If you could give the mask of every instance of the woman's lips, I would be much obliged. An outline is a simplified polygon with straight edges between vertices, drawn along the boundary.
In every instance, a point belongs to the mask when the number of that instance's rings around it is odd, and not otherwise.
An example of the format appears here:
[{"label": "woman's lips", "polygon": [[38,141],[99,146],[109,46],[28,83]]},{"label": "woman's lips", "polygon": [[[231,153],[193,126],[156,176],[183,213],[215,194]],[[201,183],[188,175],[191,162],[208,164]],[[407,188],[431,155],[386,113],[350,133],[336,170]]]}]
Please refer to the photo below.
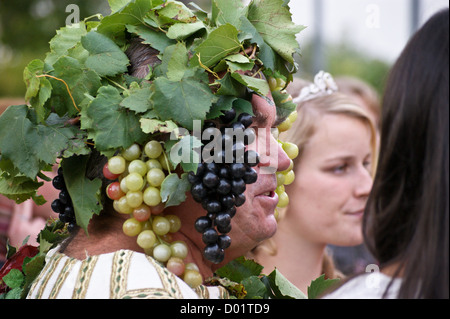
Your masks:
[{"label": "woman's lips", "polygon": [[364,214],[364,209],[363,209],[361,210],[360,210],[353,212],[346,213],[346,215],[353,216],[358,218],[362,218],[362,217]]}]

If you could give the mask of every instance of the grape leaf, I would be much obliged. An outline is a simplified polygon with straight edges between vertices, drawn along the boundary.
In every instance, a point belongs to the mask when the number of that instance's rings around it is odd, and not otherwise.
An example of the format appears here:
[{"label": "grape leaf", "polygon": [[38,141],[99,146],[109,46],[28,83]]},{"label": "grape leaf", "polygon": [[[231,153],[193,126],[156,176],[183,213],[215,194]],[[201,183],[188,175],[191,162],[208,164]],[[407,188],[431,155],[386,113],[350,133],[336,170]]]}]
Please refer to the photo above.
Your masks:
[{"label": "grape leaf", "polygon": [[188,23],[196,21],[196,18],[192,11],[185,6],[183,2],[176,2],[168,1],[162,8],[158,10],[159,21],[160,20],[162,24],[171,24],[175,23],[180,22]]},{"label": "grape leaf", "polygon": [[199,58],[200,56],[201,64],[207,67],[211,67],[227,56],[240,52],[241,44],[238,38],[238,31],[234,25],[226,24],[219,27],[210,33],[205,41],[202,42],[196,49],[196,53],[191,60],[191,65],[196,66],[200,65]]},{"label": "grape leaf", "polygon": [[133,112],[131,112],[127,109],[119,106],[123,99],[118,90],[111,86],[104,86],[99,89],[97,97],[89,104],[86,114],[91,120],[91,127],[88,129],[89,137],[95,141],[96,148],[101,152],[119,148],[126,148],[135,142],[141,143],[146,139],[146,135],[142,131],[140,126],[139,117]]},{"label": "grape leaf", "polygon": [[179,128],[178,127],[175,123],[169,120],[170,121],[161,121],[154,119],[150,119],[142,118],[140,119],[141,127],[142,131],[147,134],[152,134],[156,132],[169,133],[170,133],[174,131]]},{"label": "grape leaf", "polygon": [[161,64],[159,68],[161,72],[165,73],[168,79],[175,82],[179,81],[183,78],[184,74],[188,68],[188,53],[186,47],[184,43],[177,43],[177,44],[170,46],[165,49]]},{"label": "grape leaf", "polygon": [[309,300],[310,299],[315,299],[319,297],[326,291],[335,285],[341,280],[339,279],[325,279],[325,275],[324,274],[319,277],[311,282],[310,286],[307,287],[308,291],[307,291]]},{"label": "grape leaf", "polygon": [[235,26],[239,29],[241,24],[240,17],[247,16],[248,7],[243,4],[242,0],[212,0],[211,20],[218,26],[223,25],[228,23]]},{"label": "grape leaf", "polygon": [[296,34],[303,30],[304,26],[298,26],[293,23],[291,18],[291,14],[288,7],[284,5],[284,0],[253,0],[249,7],[248,16],[249,21],[253,24],[267,44],[271,46],[273,50],[290,63],[294,63],[293,54],[299,50],[299,45],[296,39]]},{"label": "grape leaf", "polygon": [[275,91],[271,93],[273,94],[272,95],[275,103],[277,107],[277,117],[281,119],[285,118],[291,114],[296,108],[297,106],[296,104],[292,102],[292,99],[288,99],[289,95],[290,94],[285,92],[279,91]]},{"label": "grape leaf", "polygon": [[102,206],[98,196],[102,183],[100,179],[89,180],[89,179],[85,177],[86,168],[89,157],[85,155],[83,156],[73,156],[62,161],[62,165],[64,172],[64,178],[66,186],[71,198],[75,212],[77,224],[87,233],[87,227],[91,218],[95,214],[99,214],[102,209]]},{"label": "grape leaf", "polygon": [[245,297],[245,299],[261,299],[268,294],[267,292],[267,288],[265,285],[258,276],[250,276],[250,277],[243,279],[242,282],[243,286],[244,286],[247,293]]},{"label": "grape leaf", "polygon": [[131,33],[136,34],[144,40],[143,43],[148,44],[155,49],[161,52],[165,51],[165,48],[176,43],[176,41],[168,38],[164,32],[155,30],[143,25],[127,25],[127,30]]},{"label": "grape leaf", "polygon": [[259,49],[258,59],[262,61],[265,68],[274,70],[276,65],[277,55],[271,47],[266,43],[261,35],[252,23],[245,17],[241,17],[241,27],[242,33],[246,35],[249,39],[251,43],[255,43],[258,45]]},{"label": "grape leaf", "polygon": [[274,292],[276,299],[307,299],[306,295],[290,282],[276,269],[268,276],[271,285],[272,291]]},{"label": "grape leaf", "polygon": [[35,113],[25,105],[19,106],[11,106],[4,112],[0,118],[0,149],[3,157],[10,160],[19,170],[23,174],[31,179],[35,179],[39,171],[47,164],[53,164],[63,151],[69,147],[72,139],[75,139],[79,129],[73,126],[65,127],[60,124],[47,125],[34,123],[30,120],[36,117]]},{"label": "grape leaf", "polygon": [[249,260],[244,257],[240,257],[230,262],[226,265],[217,270],[216,272],[219,276],[227,278],[232,281],[239,283],[246,278],[253,276],[260,276],[263,268],[264,267],[252,260]]},{"label": "grape leaf", "polygon": [[131,0],[108,0],[109,5],[112,13],[119,11],[131,2]]},{"label": "grape leaf", "polygon": [[192,131],[195,120],[203,121],[212,104],[216,99],[215,95],[212,93],[208,85],[208,75],[201,69],[191,69],[185,72],[181,81],[172,81],[164,77],[159,77],[153,82],[152,89],[153,93],[152,98],[154,109],[162,121],[171,120]]},{"label": "grape leaf", "polygon": [[15,176],[13,177],[1,176],[0,181],[0,194],[1,194],[14,201],[19,204],[27,200],[36,196],[36,190],[44,184],[42,183],[24,176]]},{"label": "grape leaf", "polygon": [[44,62],[38,59],[35,59],[28,64],[25,68],[23,74],[24,81],[27,87],[25,97],[25,101],[29,101],[31,97],[35,97],[38,93],[40,84],[40,79],[35,76],[43,73],[44,67]]},{"label": "grape leaf", "polygon": [[18,269],[11,269],[2,279],[7,286],[12,289],[17,288],[21,288],[21,287],[24,282],[24,278],[25,280],[23,273]]},{"label": "grape leaf", "polygon": [[200,140],[194,136],[190,135],[186,135],[178,141],[172,141],[166,142],[166,149],[169,154],[169,158],[174,167],[180,164],[184,172],[188,172],[192,171],[195,173],[197,169],[200,162],[200,148],[202,144]]},{"label": "grape leaf", "polygon": [[113,76],[119,73],[127,72],[127,67],[129,63],[128,57],[126,55],[117,45],[114,41],[103,35],[94,31],[91,31],[80,39],[83,46],[90,54],[85,63],[87,67],[97,72],[101,76]]},{"label": "grape leaf", "polygon": [[150,103],[149,97],[151,93],[149,86],[141,88],[138,84],[136,87],[132,86],[129,91],[130,95],[123,100],[120,105],[138,113],[143,113],[147,111],[152,108],[151,101]]},{"label": "grape leaf", "polygon": [[187,178],[188,174],[186,173],[182,174],[180,179],[176,173],[173,173],[165,178],[161,186],[161,193],[162,202],[165,203],[165,207],[177,206],[186,200],[186,192],[190,190],[191,185]]},{"label": "grape leaf", "polygon": [[234,79],[258,93],[262,94],[262,95],[266,96],[270,93],[270,88],[267,81],[264,79],[260,79],[249,76],[244,75],[237,72],[235,72],[230,75],[234,78]]},{"label": "grape leaf", "polygon": [[82,20],[79,24],[71,26],[64,27],[56,31],[57,35],[50,40],[50,52],[48,52],[45,59],[45,63],[52,65],[58,60],[58,58],[64,55],[68,55],[69,50],[76,46],[80,41],[82,36],[87,34],[85,23]]},{"label": "grape leaf", "polygon": [[[85,94],[95,95],[95,94],[101,85],[101,79],[97,73],[91,70],[84,68],[80,62],[74,58],[67,56],[63,56],[57,60],[53,66],[54,69],[51,75],[57,78],[64,80],[68,86],[77,107],[85,98]],[[60,81],[52,78],[47,79],[51,83],[52,89],[52,95],[46,102],[45,107],[49,110],[53,110],[61,117],[67,114],[71,116],[77,115],[78,111],[75,107],[69,94],[66,85]]]},{"label": "grape leaf", "polygon": [[126,28],[126,25],[139,25],[145,23],[144,19],[147,13],[156,5],[160,5],[163,0],[131,0],[128,4],[110,15],[103,18],[100,25],[98,26],[97,31],[107,36],[112,39],[114,39],[118,42],[122,41],[125,42],[125,36],[124,32]]},{"label": "grape leaf", "polygon": [[196,21],[198,22],[190,23],[178,23],[171,26],[170,26],[166,35],[168,38],[180,41],[185,39],[197,32],[206,28],[203,22],[201,21]]}]

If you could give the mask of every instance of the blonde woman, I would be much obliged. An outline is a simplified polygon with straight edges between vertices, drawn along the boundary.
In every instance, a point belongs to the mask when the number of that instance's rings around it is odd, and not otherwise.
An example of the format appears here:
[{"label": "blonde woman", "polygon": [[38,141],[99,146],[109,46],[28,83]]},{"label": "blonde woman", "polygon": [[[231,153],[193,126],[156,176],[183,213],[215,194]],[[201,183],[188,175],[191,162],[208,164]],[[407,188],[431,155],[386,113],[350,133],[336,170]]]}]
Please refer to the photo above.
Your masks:
[{"label": "blonde woman", "polygon": [[321,72],[315,77],[315,82],[302,89],[299,96],[295,99],[298,104],[298,119],[282,140],[294,143],[299,147],[300,153],[294,162],[295,181],[285,189],[290,199],[290,204],[286,209],[280,212],[278,230],[275,236],[255,250],[255,259],[265,267],[265,272],[269,272],[275,267],[295,285],[306,294],[310,282],[324,273],[328,279],[341,276],[334,270],[332,260],[326,255],[326,246],[330,244],[342,246],[355,246],[363,242],[361,225],[367,198],[372,187],[373,165],[376,155],[376,132],[375,127],[368,114],[344,95],[338,93],[335,83],[328,73]]}]

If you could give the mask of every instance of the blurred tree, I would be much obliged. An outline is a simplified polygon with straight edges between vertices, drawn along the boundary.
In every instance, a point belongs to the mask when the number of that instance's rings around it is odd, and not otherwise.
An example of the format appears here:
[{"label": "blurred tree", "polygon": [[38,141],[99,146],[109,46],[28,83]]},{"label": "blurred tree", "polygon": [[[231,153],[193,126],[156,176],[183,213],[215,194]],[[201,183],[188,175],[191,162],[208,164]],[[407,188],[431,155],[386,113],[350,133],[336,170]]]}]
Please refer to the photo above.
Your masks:
[{"label": "blurred tree", "polygon": [[[372,57],[367,53],[358,51],[345,42],[336,44],[329,44],[324,46],[325,54],[325,63],[324,70],[335,76],[353,76],[365,81],[373,86],[382,97],[385,83],[391,66],[386,62]],[[310,42],[302,47],[302,55],[301,59],[297,61],[300,69],[298,75],[304,78],[312,79],[314,71],[312,62],[314,53],[313,46]]]},{"label": "blurred tree", "polygon": [[49,41],[55,35],[57,30],[66,24],[66,20],[70,13],[66,11],[67,6],[71,4],[77,5],[80,11],[80,19],[87,17],[96,13],[108,14],[109,10],[108,1],[72,0],[0,0],[0,97],[5,96],[23,96],[25,91],[25,85],[22,79],[23,68],[33,59],[40,58],[44,58],[45,54],[49,49]]}]

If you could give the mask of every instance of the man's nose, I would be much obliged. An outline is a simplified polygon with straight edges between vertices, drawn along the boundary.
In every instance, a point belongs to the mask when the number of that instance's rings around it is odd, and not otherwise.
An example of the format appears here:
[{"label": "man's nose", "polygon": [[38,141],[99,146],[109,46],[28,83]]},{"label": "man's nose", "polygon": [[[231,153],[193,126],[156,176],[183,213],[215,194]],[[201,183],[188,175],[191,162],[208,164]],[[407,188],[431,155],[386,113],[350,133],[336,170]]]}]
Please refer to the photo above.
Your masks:
[{"label": "man's nose", "polygon": [[267,143],[270,147],[266,149],[266,151],[260,153],[260,164],[259,166],[269,173],[274,173],[278,171],[283,171],[289,168],[290,164],[290,159],[286,153],[283,149],[282,146],[272,134],[268,134],[268,138],[266,139]]}]

